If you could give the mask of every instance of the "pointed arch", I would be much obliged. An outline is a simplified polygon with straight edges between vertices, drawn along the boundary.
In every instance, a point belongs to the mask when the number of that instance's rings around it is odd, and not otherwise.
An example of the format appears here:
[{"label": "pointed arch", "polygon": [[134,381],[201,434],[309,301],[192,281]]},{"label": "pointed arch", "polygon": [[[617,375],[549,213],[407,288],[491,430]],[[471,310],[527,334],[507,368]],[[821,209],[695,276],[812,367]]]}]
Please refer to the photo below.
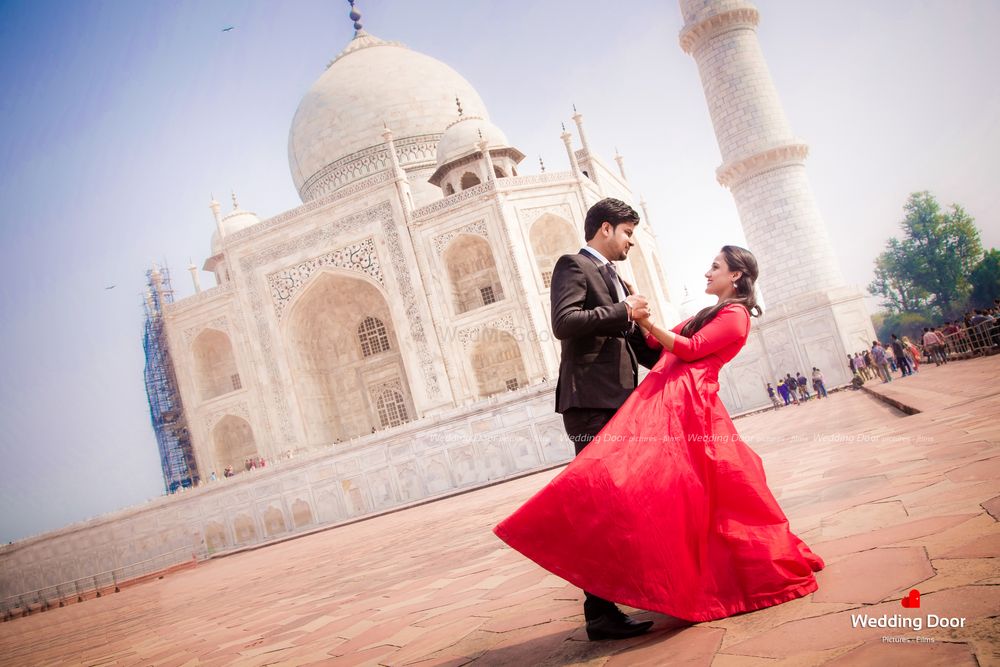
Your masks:
[{"label": "pointed arch", "polygon": [[471,352],[471,366],[474,372],[480,398],[520,388],[527,385],[527,375],[523,358],[517,340],[508,332],[486,327],[481,333]]},{"label": "pointed arch", "polygon": [[242,382],[240,378],[230,338],[226,333],[215,329],[205,329],[192,342],[191,350],[194,358],[195,378],[201,400],[205,401],[242,388]]},{"label": "pointed arch", "polygon": [[245,461],[249,458],[256,458],[259,454],[251,425],[243,418],[232,415],[226,415],[215,426],[212,431],[212,438],[214,446],[217,469],[222,470],[231,465],[235,472],[245,471]]},{"label": "pointed arch", "polygon": [[367,357],[375,355],[381,352],[386,352],[390,350],[390,345],[387,330],[383,322],[375,316],[367,316],[362,320],[357,329],[357,333],[363,356]]},{"label": "pointed arch", "polygon": [[461,314],[503,300],[504,295],[494,254],[488,241],[481,236],[463,233],[456,236],[445,249],[442,256],[451,284],[452,300],[456,313]]},{"label": "pointed arch", "polygon": [[403,424],[410,420],[408,414],[404,396],[400,392],[395,390],[387,389],[382,392],[376,400],[376,408],[378,415],[381,428],[389,428]]},{"label": "pointed arch", "polygon": [[382,425],[368,387],[377,381],[396,378],[403,389],[409,387],[390,308],[385,293],[373,282],[356,274],[343,271],[325,271],[312,277],[290,306],[284,327],[289,366],[303,419],[308,444],[315,448],[371,433]]},{"label": "pointed arch", "polygon": [[571,253],[579,248],[580,240],[572,225],[566,219],[551,213],[545,213],[532,223],[529,232],[529,241],[535,256],[537,269],[541,278],[541,283],[546,290],[550,285],[552,271],[557,260],[561,255]]},{"label": "pointed arch", "polygon": [[462,190],[465,190],[475,186],[481,184],[481,181],[477,175],[472,172],[465,172],[460,179],[460,185]]}]

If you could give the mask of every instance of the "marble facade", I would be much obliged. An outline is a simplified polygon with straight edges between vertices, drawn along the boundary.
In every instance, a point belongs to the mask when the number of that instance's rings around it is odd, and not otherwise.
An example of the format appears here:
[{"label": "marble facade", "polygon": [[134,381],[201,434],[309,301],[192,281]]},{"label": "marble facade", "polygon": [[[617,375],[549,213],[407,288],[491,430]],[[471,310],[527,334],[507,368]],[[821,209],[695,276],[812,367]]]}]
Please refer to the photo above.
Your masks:
[{"label": "marble facade", "polygon": [[262,469],[159,498],[144,504],[0,547],[0,599],[59,584],[66,593],[74,591],[67,583],[173,553],[179,562],[286,537],[474,488],[567,461],[574,453],[559,416],[552,412],[554,385],[551,381],[494,396],[472,410],[452,407],[436,416],[409,423],[389,433],[380,433],[291,459],[279,460]]},{"label": "marble facade", "polygon": [[[301,455],[462,407],[474,415],[485,398],[557,378],[560,346],[550,332],[548,282],[557,257],[583,246],[583,219],[589,206],[606,195],[634,201],[620,162],[613,170],[589,150],[580,113],[574,115],[583,148],[563,132],[570,170],[519,176],[516,168],[524,156],[488,118],[486,108],[472,86],[446,64],[360,30],[301,101],[289,140],[289,164],[304,204],[264,221],[240,207],[234,195],[233,210],[224,216],[217,201],[210,204],[217,227],[205,269],[215,273],[217,286],[165,307],[166,330],[201,480],[230,466],[240,472],[246,458]],[[637,227],[638,244],[621,270],[665,317],[676,316],[654,236],[648,222]]]}]

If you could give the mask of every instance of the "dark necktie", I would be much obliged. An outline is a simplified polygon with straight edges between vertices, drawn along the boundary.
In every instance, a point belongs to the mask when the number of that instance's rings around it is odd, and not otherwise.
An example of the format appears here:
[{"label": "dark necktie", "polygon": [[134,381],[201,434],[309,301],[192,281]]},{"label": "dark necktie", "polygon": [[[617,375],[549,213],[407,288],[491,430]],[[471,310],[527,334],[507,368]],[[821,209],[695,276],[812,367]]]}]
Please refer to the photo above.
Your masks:
[{"label": "dark necktie", "polygon": [[[628,293],[618,275],[614,265],[612,262],[608,262],[603,266],[605,266],[609,276],[611,277],[615,285],[615,294],[616,302],[622,302]],[[625,329],[625,333],[630,333],[635,329],[635,324],[633,321],[629,321]]]},{"label": "dark necktie", "polygon": [[607,271],[614,283],[615,287],[615,296],[618,301],[623,301],[623,294],[627,295],[623,285],[617,273],[615,266],[612,262],[607,262],[605,265]]}]

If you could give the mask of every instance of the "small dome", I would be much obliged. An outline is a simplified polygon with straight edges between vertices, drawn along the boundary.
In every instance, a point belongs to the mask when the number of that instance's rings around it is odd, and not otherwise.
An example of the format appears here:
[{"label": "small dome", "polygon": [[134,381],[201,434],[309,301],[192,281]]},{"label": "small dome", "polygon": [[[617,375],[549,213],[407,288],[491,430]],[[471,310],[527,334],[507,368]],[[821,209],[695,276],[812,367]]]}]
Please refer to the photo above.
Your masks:
[{"label": "small dome", "polygon": [[260,220],[255,213],[237,208],[222,218],[222,227],[223,231],[226,236],[230,235],[254,225],[260,222]]},{"label": "small dome", "polygon": [[506,136],[499,128],[484,118],[477,116],[463,116],[449,125],[438,144],[437,151],[437,167],[462,157],[473,154],[479,151],[478,143],[484,139],[488,140],[488,149],[503,148],[509,146]]},{"label": "small dome", "polygon": [[[224,236],[229,236],[254,225],[261,221],[255,213],[236,208],[222,218],[221,223],[222,232]],[[222,240],[218,228],[213,233],[211,239],[211,247],[212,257],[219,254],[223,251]]]}]

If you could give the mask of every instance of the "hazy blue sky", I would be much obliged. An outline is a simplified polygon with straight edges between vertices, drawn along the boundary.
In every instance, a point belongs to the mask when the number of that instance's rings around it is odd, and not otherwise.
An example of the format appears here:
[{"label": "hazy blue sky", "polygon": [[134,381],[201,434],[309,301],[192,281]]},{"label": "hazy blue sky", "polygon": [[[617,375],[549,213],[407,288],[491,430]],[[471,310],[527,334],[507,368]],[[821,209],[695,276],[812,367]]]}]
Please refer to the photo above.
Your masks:
[{"label": "hazy blue sky", "polygon": [[[214,224],[207,206],[211,192],[229,209],[228,192],[235,188],[242,207],[268,218],[300,203],[288,172],[286,145],[290,122],[302,95],[352,36],[346,2],[307,0],[288,2],[57,2],[0,2],[0,369],[0,541],[8,541],[136,503],[162,493],[162,480],[142,382],[141,299],[145,271],[154,260],[169,265],[180,295],[193,292],[186,265],[205,261]],[[994,1],[760,0],[760,41],[794,131],[812,146],[807,169],[848,283],[866,285],[874,258],[896,229],[908,193],[929,188],[943,203],[960,202],[976,218],[987,246],[1000,246],[998,171],[1000,95],[995,66],[1000,60],[1000,4]],[[617,145],[636,190],[645,195],[677,295],[687,283],[696,292],[706,263],[722,243],[743,241],[731,196],[713,180],[720,159],[694,61],[678,48],[679,9],[670,1],[546,0],[520,3],[421,0],[360,0],[367,30],[448,62],[477,87],[498,127],[528,156],[520,171],[536,172],[539,153],[553,171],[567,168],[558,123],[569,120],[573,102],[585,116],[590,144],[609,161]]]}]

